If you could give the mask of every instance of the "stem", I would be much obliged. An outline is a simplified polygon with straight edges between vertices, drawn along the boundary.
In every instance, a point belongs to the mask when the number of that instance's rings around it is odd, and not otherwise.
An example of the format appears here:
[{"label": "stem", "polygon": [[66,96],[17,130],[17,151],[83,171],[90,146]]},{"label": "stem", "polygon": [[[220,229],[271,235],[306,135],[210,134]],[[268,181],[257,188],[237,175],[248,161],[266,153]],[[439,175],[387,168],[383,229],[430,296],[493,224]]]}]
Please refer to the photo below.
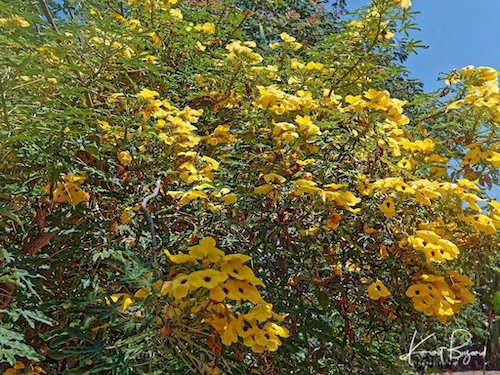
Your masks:
[{"label": "stem", "polygon": [[[39,5],[47,20],[56,33],[59,33],[59,31],[50,10],[45,0],[39,0]],[[85,99],[87,107],[92,108],[93,108],[92,98],[89,92],[87,90],[84,95],[85,95]],[[81,72],[77,70],[75,71],[72,70],[77,76],[79,80],[83,83],[83,76]],[[71,64],[71,60],[67,56],[68,63]]]},{"label": "stem", "polygon": [[3,84],[0,83],[0,90],[1,90],[0,94],[0,98],[1,102],[4,121],[8,127],[10,132],[11,130],[12,132],[12,124],[11,124],[9,119],[7,105],[4,88]]},{"label": "stem", "polygon": [[148,210],[147,207],[148,202],[159,194],[161,185],[161,181],[159,178],[156,183],[156,186],[153,192],[144,198],[140,206],[141,210],[146,217],[149,227],[151,235],[151,245],[153,253],[153,263],[156,264],[157,260],[157,249],[158,249],[154,222],[151,215]]},{"label": "stem", "polygon": [[361,56],[342,76],[333,83],[328,94],[329,98],[332,94],[335,87],[340,83],[359,65],[367,56],[370,53],[377,43],[381,29],[382,23],[383,12],[380,10],[378,20],[376,33],[374,38],[368,47],[366,53]]},{"label": "stem", "polygon": [[50,24],[53,29],[58,33],[58,30],[54,20],[51,13],[45,0],[39,0],[39,4],[41,9],[45,16],[47,20]]},{"label": "stem", "polygon": [[230,33],[225,39],[222,44],[222,46],[225,46],[234,35],[243,25],[250,15],[255,12],[255,11],[260,4],[261,0],[254,2],[251,8],[247,10],[244,16],[240,22],[238,24]]}]

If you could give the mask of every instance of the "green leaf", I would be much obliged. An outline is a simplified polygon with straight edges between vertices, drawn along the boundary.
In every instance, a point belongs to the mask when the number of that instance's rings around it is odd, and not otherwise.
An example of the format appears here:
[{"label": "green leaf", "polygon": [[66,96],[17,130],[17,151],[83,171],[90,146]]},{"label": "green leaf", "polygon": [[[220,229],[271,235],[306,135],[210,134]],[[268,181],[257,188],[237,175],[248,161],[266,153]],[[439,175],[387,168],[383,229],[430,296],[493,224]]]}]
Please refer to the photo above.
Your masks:
[{"label": "green leaf", "polygon": [[7,361],[12,367],[16,361],[16,357],[21,357],[38,362],[44,358],[36,352],[32,347],[24,343],[24,338],[22,334],[11,329],[12,325],[0,325],[0,363]]},{"label": "green leaf", "polygon": [[500,291],[497,291],[494,295],[492,299],[493,308],[495,312],[496,313],[500,312]]},{"label": "green leaf", "polygon": [[21,228],[24,233],[24,225],[20,218],[15,214],[7,208],[2,205],[0,205],[0,215],[8,218],[12,220],[18,224]]}]

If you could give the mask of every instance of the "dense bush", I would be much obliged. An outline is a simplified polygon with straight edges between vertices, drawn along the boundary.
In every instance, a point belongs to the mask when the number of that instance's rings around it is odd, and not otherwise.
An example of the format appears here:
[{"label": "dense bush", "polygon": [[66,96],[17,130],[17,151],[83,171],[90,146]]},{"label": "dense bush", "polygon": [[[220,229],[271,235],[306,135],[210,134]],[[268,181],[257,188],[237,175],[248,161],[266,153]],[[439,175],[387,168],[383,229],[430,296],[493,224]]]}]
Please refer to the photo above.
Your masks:
[{"label": "dense bush", "polygon": [[68,1],[60,2],[4,0],[0,12],[0,140],[0,266],[0,359],[9,373],[119,373],[400,374],[408,369],[397,359],[414,328],[467,324],[481,340],[487,339],[495,320],[495,286],[498,281],[497,230],[500,226],[500,202],[487,198],[490,187],[498,183],[500,102],[496,70],[469,66],[445,76],[442,90],[426,95],[417,81],[410,79],[402,63],[420,44],[407,36],[414,25],[409,0],[372,0],[372,5],[347,15],[342,0],[330,8],[310,1],[204,1],[188,0]]}]

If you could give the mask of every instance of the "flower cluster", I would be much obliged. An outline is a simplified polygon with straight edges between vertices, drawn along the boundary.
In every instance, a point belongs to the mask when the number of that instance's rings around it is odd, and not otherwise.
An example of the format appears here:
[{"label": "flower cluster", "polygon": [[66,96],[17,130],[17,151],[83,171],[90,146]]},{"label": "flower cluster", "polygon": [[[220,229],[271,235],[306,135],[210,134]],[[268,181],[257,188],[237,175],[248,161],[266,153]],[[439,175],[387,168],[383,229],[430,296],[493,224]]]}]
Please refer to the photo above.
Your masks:
[{"label": "flower cluster", "polygon": [[250,64],[258,64],[263,60],[262,56],[251,49],[256,47],[256,43],[252,41],[248,41],[242,42],[235,40],[226,46],[226,48],[229,52],[228,56],[227,54],[228,59],[233,60],[238,58]]},{"label": "flower cluster", "polygon": [[18,15],[14,15],[7,18],[0,18],[0,28],[1,26],[14,27],[29,27],[30,25],[28,21],[22,17]]},{"label": "flower cluster", "polygon": [[3,375],[40,375],[47,374],[47,373],[41,366],[30,364],[27,366],[22,362],[17,360],[13,367],[9,368],[4,372],[3,371]]},{"label": "flower cluster", "polygon": [[424,274],[420,277],[422,281],[412,285],[407,289],[406,294],[411,299],[416,310],[422,312],[428,316],[435,316],[442,322],[446,322],[463,304],[474,300],[474,296],[466,287],[474,284],[469,278],[454,271],[447,271],[446,277],[437,275]]},{"label": "flower cluster", "polygon": [[[294,50],[298,50],[298,49],[302,48],[302,44],[296,41],[296,38],[291,36],[288,33],[284,32],[280,34],[281,41],[282,40],[283,41],[285,46],[289,47]],[[282,44],[279,42],[274,42],[276,43],[272,43],[268,46],[272,49],[277,49]]]},{"label": "flower cluster", "polygon": [[[251,348],[255,352],[261,352],[265,350],[276,351],[281,344],[279,337],[288,337],[288,331],[275,323],[283,320],[284,316],[279,315],[272,311],[272,305],[265,302],[257,287],[263,287],[264,283],[256,277],[252,269],[244,264],[252,258],[243,254],[226,254],[216,247],[216,241],[211,237],[204,237],[197,245],[189,247],[188,253],[171,254],[167,249],[165,253],[173,264],[188,266],[191,272],[177,274],[173,280],[164,282],[160,292],[161,297],[167,295],[175,299],[177,304],[181,304],[192,297],[202,301],[191,311],[195,313],[202,311],[207,314],[204,319],[220,336],[223,344],[227,346],[237,342],[239,337],[243,339],[244,345]],[[256,305],[245,312],[240,311],[249,304]],[[202,296],[193,297],[193,293],[202,290]]]},{"label": "flower cluster", "polygon": [[481,160],[485,160],[490,163],[494,168],[500,168],[500,153],[492,150],[481,151],[481,144],[474,144],[466,146],[469,150],[463,157],[462,165],[473,165],[478,164]]},{"label": "flower cluster", "polygon": [[85,181],[85,177],[71,174],[67,174],[62,176],[63,181],[58,181],[52,193],[53,198],[54,202],[59,203],[63,203],[67,202],[73,206],[75,206],[82,202],[88,201],[90,198],[90,194],[81,189],[80,184]]},{"label": "flower cluster", "polygon": [[449,111],[458,109],[464,106],[471,106],[481,109],[485,109],[488,114],[493,121],[500,121],[500,93],[497,79],[500,73],[494,69],[489,67],[480,67],[468,66],[461,69],[458,75],[454,80],[456,82],[463,78],[467,85],[468,93],[465,98],[453,102],[448,105],[446,110]]},{"label": "flower cluster", "polygon": [[260,94],[260,97],[255,104],[258,109],[268,109],[273,113],[277,115],[281,115],[287,112],[296,111],[303,109],[311,109],[316,103],[312,98],[308,92],[300,91],[295,94],[297,95],[289,94],[279,89],[278,85],[265,86],[257,86]]},{"label": "flower cluster", "polygon": [[427,262],[443,262],[447,260],[452,260],[456,258],[460,252],[457,246],[452,242],[446,239],[441,238],[438,234],[430,230],[417,230],[415,236],[408,237],[408,243],[410,243],[413,248],[424,253]]},{"label": "flower cluster", "polygon": [[366,109],[376,111],[381,111],[386,113],[386,120],[398,125],[405,125],[409,123],[409,119],[403,113],[403,107],[407,102],[395,98],[391,98],[389,92],[385,90],[383,91],[379,91],[372,89],[370,89],[362,95],[355,96],[349,95],[345,96],[345,101],[349,104],[343,109],[346,111],[354,111],[358,112]]},{"label": "flower cluster", "polygon": [[162,100],[156,99],[160,94],[156,91],[144,89],[136,95],[140,99],[148,101],[143,111],[145,119],[148,119],[152,117],[156,119],[157,136],[159,140],[163,142],[167,145],[173,145],[181,148],[191,148],[197,145],[202,139],[196,135],[197,127],[194,125],[202,114],[204,110],[196,110],[187,106],[181,110],[172,105],[168,100]]},{"label": "flower cluster", "polygon": [[463,216],[461,218],[465,223],[470,224],[478,232],[482,232],[489,235],[494,235],[499,228],[500,230],[500,202],[493,200],[488,203],[492,208],[491,217],[482,214]]}]

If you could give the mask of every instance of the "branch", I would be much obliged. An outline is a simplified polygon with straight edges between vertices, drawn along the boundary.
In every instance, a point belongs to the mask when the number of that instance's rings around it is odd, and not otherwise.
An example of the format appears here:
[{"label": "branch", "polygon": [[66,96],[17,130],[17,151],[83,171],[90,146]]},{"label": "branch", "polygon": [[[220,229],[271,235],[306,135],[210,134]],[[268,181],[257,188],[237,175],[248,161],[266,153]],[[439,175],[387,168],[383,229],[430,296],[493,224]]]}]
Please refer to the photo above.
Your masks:
[{"label": "branch", "polygon": [[333,92],[337,85],[345,79],[368,55],[376,45],[378,41],[379,35],[381,31],[382,25],[382,20],[383,12],[379,12],[379,19],[378,17],[377,27],[374,39],[372,40],[367,49],[366,53],[361,56],[344,74],[333,83],[329,91],[328,96],[329,98]]},{"label": "branch", "polygon": [[157,252],[158,248],[156,238],[155,226],[152,217],[147,208],[148,202],[159,194],[161,185],[161,181],[159,178],[156,183],[156,186],[153,192],[144,198],[140,205],[141,210],[146,217],[149,227],[151,235],[151,245],[153,253],[153,263],[156,263],[157,259]]},{"label": "branch", "polygon": [[238,24],[226,37],[222,43],[223,48],[224,47],[234,35],[243,25],[245,23],[249,16],[255,12],[257,8],[260,4],[261,0],[259,0],[254,2],[251,8],[247,10],[242,19]]},{"label": "branch", "polygon": [[[55,32],[59,34],[59,31],[56,24],[51,12],[45,0],[39,0],[39,5],[48,22],[54,30]],[[92,108],[93,108],[92,98],[90,94],[90,92],[86,91],[84,95],[85,95],[85,99],[87,107]],[[82,84],[83,82],[83,76],[81,72],[77,70],[72,70],[77,76],[79,79]],[[68,55],[67,57],[68,63],[71,64],[71,61]]]},{"label": "branch", "polygon": [[45,0],[39,0],[39,5],[47,20],[53,29],[58,33],[58,29],[53,18],[48,6]]}]

